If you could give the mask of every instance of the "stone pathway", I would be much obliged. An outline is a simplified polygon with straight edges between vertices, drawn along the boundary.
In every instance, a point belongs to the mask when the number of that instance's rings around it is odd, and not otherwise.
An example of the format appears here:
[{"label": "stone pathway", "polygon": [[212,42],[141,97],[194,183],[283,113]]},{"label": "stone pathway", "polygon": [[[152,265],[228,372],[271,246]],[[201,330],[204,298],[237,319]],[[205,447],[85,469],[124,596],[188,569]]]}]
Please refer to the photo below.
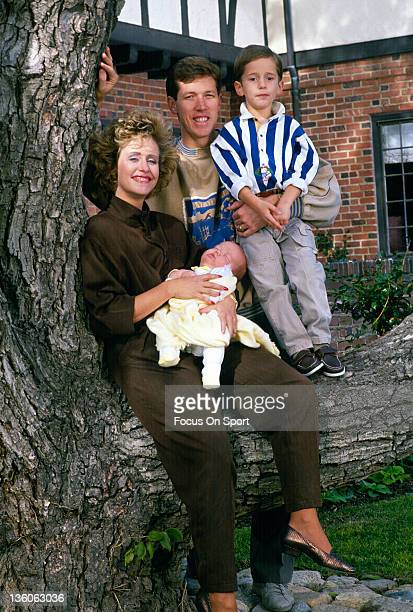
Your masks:
[{"label": "stone pathway", "polygon": [[[398,584],[390,579],[360,580],[352,577],[342,576],[331,576],[324,580],[318,571],[307,571],[294,571],[292,583],[287,586],[294,595],[295,603],[291,612],[353,612],[357,611],[364,612],[413,612],[413,584]],[[237,594],[238,612],[267,612],[260,604],[258,597],[252,593],[252,579],[250,569],[238,572],[238,590]],[[190,580],[188,586],[189,594],[197,589],[198,581]]]},{"label": "stone pathway", "polygon": [[[368,580],[358,580],[352,577],[340,576],[330,576],[326,581],[318,571],[295,571],[289,589],[294,594],[295,603],[291,612],[353,612],[357,610],[361,612],[413,612],[413,584],[398,585],[395,581],[386,579]],[[251,592],[252,582],[250,570],[246,569],[238,573],[238,586],[237,599],[239,603],[239,612],[265,612],[265,608],[260,607],[258,598]]]}]

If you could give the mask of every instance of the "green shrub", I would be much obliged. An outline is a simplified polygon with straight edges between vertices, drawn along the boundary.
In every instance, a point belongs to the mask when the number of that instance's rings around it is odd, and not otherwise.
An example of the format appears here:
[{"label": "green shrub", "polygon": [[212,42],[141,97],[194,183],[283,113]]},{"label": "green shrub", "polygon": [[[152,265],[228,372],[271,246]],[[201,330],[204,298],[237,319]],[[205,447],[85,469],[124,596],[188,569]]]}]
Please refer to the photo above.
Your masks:
[{"label": "green shrub", "polygon": [[344,238],[343,245],[342,247],[335,247],[332,233],[329,231],[327,232],[320,232],[315,235],[316,244],[318,251],[326,257],[328,262],[346,261],[348,255],[347,242],[348,242],[346,238]]},{"label": "green shrub", "polygon": [[384,273],[378,268],[359,277],[341,279],[342,285],[337,289],[333,290],[334,308],[350,314],[356,319],[364,319],[365,324],[369,324],[372,330],[382,335],[403,321],[407,316],[413,312],[413,305],[411,299],[413,288],[413,281],[407,281],[403,272],[404,260],[400,259],[394,262],[391,272]]},{"label": "green shrub", "polygon": [[322,494],[323,502],[327,502],[335,505],[345,503],[354,499],[358,493],[365,493],[372,498],[376,498],[382,495],[389,495],[393,493],[392,486],[412,479],[412,474],[413,456],[411,455],[399,463],[401,464],[387,466],[381,470],[370,475],[353,486],[339,489],[333,489]]}]

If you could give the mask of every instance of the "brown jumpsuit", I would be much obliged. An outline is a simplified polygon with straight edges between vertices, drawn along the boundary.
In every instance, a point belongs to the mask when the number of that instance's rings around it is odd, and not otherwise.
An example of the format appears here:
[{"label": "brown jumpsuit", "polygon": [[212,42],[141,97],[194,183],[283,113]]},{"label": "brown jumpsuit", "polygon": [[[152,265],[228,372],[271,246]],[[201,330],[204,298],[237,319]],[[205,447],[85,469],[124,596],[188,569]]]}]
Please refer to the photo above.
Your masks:
[{"label": "brown jumpsuit", "polygon": [[[191,242],[182,223],[169,215],[150,211],[145,203],[141,210],[115,197],[107,210],[89,220],[81,246],[81,258],[85,298],[95,336],[103,339],[110,373],[123,390],[132,409],[154,439],[160,458],[189,513],[192,536],[198,556],[198,577],[203,588],[210,592],[229,592],[237,589],[234,556],[234,499],[235,473],[230,442],[226,432],[180,431],[164,431],[164,385],[201,385],[200,365],[191,354],[182,353],[180,363],[173,368],[159,368],[154,336],[147,328],[144,320],[133,323],[134,297],[156,286],[163,281],[170,270],[198,264],[202,250]],[[318,434],[314,432],[268,432],[280,476],[287,511],[320,506],[320,495],[318,453]],[[311,385],[307,380],[286,364],[263,349],[251,349],[233,342],[226,350],[221,377],[222,384],[285,385],[290,384]],[[260,513],[254,514],[257,534],[260,529]]]}]

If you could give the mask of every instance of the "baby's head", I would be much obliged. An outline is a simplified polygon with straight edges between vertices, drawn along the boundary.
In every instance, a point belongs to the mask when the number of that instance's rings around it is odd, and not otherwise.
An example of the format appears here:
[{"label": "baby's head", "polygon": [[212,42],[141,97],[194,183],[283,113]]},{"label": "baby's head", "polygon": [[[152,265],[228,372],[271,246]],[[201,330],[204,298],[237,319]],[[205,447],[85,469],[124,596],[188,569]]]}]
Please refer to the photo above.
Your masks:
[{"label": "baby's head", "polygon": [[229,241],[225,241],[204,252],[201,258],[201,265],[205,265],[211,268],[220,267],[230,264],[233,273],[239,280],[245,275],[247,266],[246,263],[246,259],[241,247],[234,242]]}]

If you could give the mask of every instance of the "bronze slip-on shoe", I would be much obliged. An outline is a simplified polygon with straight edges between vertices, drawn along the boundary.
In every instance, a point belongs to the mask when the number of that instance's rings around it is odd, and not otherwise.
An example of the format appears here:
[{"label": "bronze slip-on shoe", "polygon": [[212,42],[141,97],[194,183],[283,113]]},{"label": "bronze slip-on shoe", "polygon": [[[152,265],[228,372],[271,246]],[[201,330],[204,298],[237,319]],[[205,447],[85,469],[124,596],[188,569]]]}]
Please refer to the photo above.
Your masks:
[{"label": "bronze slip-on shoe", "polygon": [[284,552],[293,556],[299,556],[299,554],[304,553],[310,558],[318,564],[337,571],[342,571],[351,574],[355,574],[355,568],[348,563],[341,559],[332,551],[327,553],[316,546],[309,541],[293,528],[289,526],[283,542],[284,546]]}]

